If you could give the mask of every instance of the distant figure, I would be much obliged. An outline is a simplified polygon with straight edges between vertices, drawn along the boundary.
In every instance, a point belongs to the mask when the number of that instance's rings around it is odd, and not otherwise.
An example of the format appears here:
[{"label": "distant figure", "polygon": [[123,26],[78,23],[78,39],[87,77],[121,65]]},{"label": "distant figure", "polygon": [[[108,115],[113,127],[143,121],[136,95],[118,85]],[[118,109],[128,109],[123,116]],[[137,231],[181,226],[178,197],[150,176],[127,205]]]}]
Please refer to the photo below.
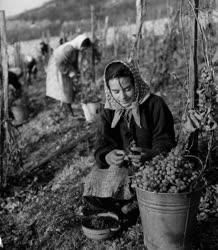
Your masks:
[{"label": "distant figure", "polygon": [[29,55],[26,56],[24,61],[26,70],[28,84],[29,82],[31,85],[32,79],[32,75],[34,79],[36,79],[38,70],[37,67],[37,62],[35,58],[31,56],[27,56]]},{"label": "distant figure", "polygon": [[19,79],[23,76],[23,72],[21,68],[22,67],[11,67],[10,66],[9,71],[17,75],[18,79]]},{"label": "distant figure", "polygon": [[65,108],[65,110],[70,111],[73,116],[74,114],[73,110],[71,106],[75,98],[76,90],[76,83],[79,77],[80,72],[79,63],[79,53],[83,51],[92,46],[91,41],[87,35],[83,34],[78,36],[73,40],[63,44],[54,50],[53,54],[49,60],[47,71],[46,88],[46,95],[55,99],[61,101],[61,102]]},{"label": "distant figure", "polygon": [[60,36],[59,43],[61,45],[67,42],[68,40],[66,36],[65,35],[61,37]]},{"label": "distant figure", "polygon": [[23,95],[23,92],[22,85],[19,80],[19,76],[14,73],[10,71],[9,71],[8,75],[9,83],[9,117],[12,118],[12,122],[14,126],[18,126],[21,125],[28,120],[29,115],[29,111],[28,106],[25,99],[25,95]]},{"label": "distant figure", "polygon": [[[13,104],[15,101],[16,100],[21,97],[22,93],[22,86],[19,80],[19,77],[14,73],[10,71],[8,73],[8,98],[9,112],[9,116],[11,117],[13,116],[11,110],[11,108]],[[0,76],[2,82],[2,72],[0,69]],[[2,95],[1,91],[0,93],[0,97]]]},{"label": "distant figure", "polygon": [[49,44],[43,41],[41,41],[40,44],[40,57],[44,66],[46,72],[46,68],[49,60],[50,55],[53,53],[53,49],[49,46]]},{"label": "distant figure", "polygon": [[48,55],[49,51],[49,45],[43,41],[41,41],[40,44],[40,50],[41,56],[46,57]]},{"label": "distant figure", "polygon": [[9,71],[8,74],[8,80],[9,88],[13,89],[13,91],[15,95],[14,94],[15,98],[16,98],[20,97],[22,92],[22,86],[19,80],[19,76],[18,76],[13,72]]},{"label": "distant figure", "polygon": [[[13,126],[19,126],[21,125],[28,120],[29,111],[28,110],[28,106],[25,99],[25,95],[23,95],[23,91],[21,82],[19,80],[20,76],[15,73],[9,70],[8,73],[8,109],[9,117],[12,121]],[[2,80],[2,72],[0,68],[0,80]],[[0,98],[2,94],[0,90]]]}]

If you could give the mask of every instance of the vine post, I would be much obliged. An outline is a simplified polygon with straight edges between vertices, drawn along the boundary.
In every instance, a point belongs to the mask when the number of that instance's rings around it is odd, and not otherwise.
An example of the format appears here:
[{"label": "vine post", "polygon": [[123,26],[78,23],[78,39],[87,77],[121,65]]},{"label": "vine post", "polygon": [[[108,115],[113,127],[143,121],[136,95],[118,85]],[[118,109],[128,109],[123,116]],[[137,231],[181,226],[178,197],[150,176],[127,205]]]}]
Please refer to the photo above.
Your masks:
[{"label": "vine post", "polygon": [[139,58],[139,54],[140,44],[141,32],[142,24],[143,8],[143,0],[136,0],[136,28],[137,32],[136,45],[136,57],[138,61]]},{"label": "vine post", "polygon": [[2,80],[1,84],[0,85],[0,92],[2,93],[0,96],[1,100],[0,101],[0,179],[1,177],[0,184],[1,188],[3,187],[4,183],[4,165],[5,161],[4,157],[6,149],[5,144],[6,146],[5,140],[6,142],[9,140],[8,135],[9,137],[7,130],[8,132],[8,60],[7,49],[6,28],[5,13],[4,11],[0,11],[0,40],[1,58]]},{"label": "vine post", "polygon": [[137,61],[139,60],[139,56],[140,42],[142,35],[142,28],[145,15],[145,8],[146,0],[136,0],[136,40],[135,40],[133,52],[135,55],[130,54],[130,57],[135,57]]},{"label": "vine post", "polygon": [[[192,29],[190,47],[190,53],[189,74],[189,91],[190,109],[195,109],[197,105],[198,97],[197,98],[198,78],[198,62],[197,58],[198,38],[198,18],[199,0],[192,0],[194,8],[193,12],[194,11],[192,20],[191,25]],[[194,154],[197,152],[198,144],[198,131],[195,131],[190,135],[189,144],[190,151]]]},{"label": "vine post", "polygon": [[22,63],[21,50],[21,46],[20,41],[18,41],[14,44],[15,54],[15,65],[13,66],[17,67],[21,67],[19,68],[23,69],[22,67]]},{"label": "vine post", "polygon": [[24,79],[26,79],[25,74],[26,74],[25,65],[24,59],[25,59],[23,55],[22,56],[21,47],[21,43],[19,39],[14,45],[15,53],[15,65],[13,66],[18,67],[19,67],[23,73],[24,75]]},{"label": "vine post", "polygon": [[114,57],[116,58],[118,55],[119,39],[119,32],[117,27],[114,27],[114,44],[113,42],[114,48]]},{"label": "vine post", "polygon": [[105,19],[104,27],[103,40],[103,48],[102,53],[103,51],[103,57],[105,57],[105,50],[107,42],[107,36],[108,26],[109,20],[109,16],[106,16]]},{"label": "vine post", "polygon": [[92,83],[95,84],[95,52],[94,54],[95,47],[94,49],[95,43],[95,37],[96,39],[95,34],[96,25],[95,14],[95,9],[93,5],[92,4],[90,8],[91,12],[91,40],[93,45],[92,48],[92,61],[91,65],[92,69]]}]

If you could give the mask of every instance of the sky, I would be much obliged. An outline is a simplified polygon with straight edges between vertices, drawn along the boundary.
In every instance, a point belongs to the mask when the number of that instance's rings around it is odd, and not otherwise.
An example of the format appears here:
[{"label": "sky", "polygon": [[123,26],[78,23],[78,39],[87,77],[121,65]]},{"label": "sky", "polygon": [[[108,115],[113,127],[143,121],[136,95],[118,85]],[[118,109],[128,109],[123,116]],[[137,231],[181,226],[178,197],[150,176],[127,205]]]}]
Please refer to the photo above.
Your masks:
[{"label": "sky", "polygon": [[10,16],[15,15],[27,10],[38,7],[40,6],[46,2],[50,1],[48,0],[0,0],[0,10],[5,10],[5,14],[7,17]]}]

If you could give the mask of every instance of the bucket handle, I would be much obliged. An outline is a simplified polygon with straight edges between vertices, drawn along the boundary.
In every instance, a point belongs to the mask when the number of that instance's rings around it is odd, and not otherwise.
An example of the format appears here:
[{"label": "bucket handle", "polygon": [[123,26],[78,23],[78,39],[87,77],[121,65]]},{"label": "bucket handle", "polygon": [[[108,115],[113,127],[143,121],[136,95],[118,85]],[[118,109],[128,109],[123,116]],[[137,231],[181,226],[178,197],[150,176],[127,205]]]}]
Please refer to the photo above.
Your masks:
[{"label": "bucket handle", "polygon": [[120,224],[118,227],[110,228],[111,233],[112,232],[115,232],[119,230],[121,228]]},{"label": "bucket handle", "polygon": [[[185,155],[184,158],[190,158],[197,159],[199,162],[201,166],[201,170],[199,175],[196,179],[191,186],[191,190],[193,191],[197,186],[199,180],[202,176],[206,168],[206,165],[204,166],[202,161],[201,161],[199,157],[192,155]],[[207,183],[207,182],[205,178],[203,178],[205,186]],[[200,190],[204,188],[204,185],[200,185],[202,186],[198,189]]]}]

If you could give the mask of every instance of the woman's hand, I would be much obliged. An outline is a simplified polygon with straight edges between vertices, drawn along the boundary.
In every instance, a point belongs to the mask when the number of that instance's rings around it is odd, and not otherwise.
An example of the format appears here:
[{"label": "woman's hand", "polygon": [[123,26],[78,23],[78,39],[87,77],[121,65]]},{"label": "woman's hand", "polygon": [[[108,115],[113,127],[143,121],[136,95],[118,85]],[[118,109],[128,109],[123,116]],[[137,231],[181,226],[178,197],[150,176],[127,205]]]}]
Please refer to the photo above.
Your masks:
[{"label": "woman's hand", "polygon": [[105,156],[105,158],[106,162],[110,165],[115,165],[119,166],[123,163],[125,155],[125,152],[122,150],[115,149],[111,151]]},{"label": "woman's hand", "polygon": [[144,148],[138,147],[131,147],[130,149],[131,153],[127,156],[129,157],[131,161],[134,166],[139,167],[144,163],[146,159],[150,158],[152,156],[152,152],[151,149]]}]

